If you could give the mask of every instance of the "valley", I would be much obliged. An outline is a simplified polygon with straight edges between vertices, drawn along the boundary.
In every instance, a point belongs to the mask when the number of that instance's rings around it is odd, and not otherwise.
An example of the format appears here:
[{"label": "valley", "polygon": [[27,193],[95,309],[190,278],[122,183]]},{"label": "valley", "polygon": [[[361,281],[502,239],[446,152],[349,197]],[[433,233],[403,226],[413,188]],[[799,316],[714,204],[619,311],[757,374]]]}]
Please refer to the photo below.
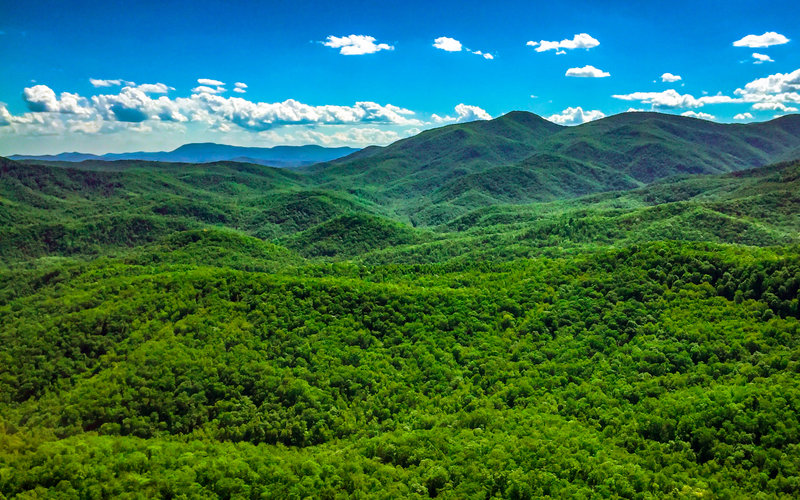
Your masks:
[{"label": "valley", "polygon": [[495,118],[430,129],[385,147],[369,147],[322,163],[269,166],[240,161],[172,162],[137,159],[0,159],[0,497],[321,498],[593,498],[793,498],[800,493],[800,114],[760,123],[726,124],[651,112],[624,113],[568,128],[523,111]]}]

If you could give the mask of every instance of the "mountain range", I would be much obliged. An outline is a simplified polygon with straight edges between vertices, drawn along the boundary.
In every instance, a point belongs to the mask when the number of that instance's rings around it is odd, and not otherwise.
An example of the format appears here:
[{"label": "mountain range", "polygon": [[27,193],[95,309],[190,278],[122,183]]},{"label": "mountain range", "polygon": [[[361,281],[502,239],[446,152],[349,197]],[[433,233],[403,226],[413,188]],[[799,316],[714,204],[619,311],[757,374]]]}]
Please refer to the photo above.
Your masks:
[{"label": "mountain range", "polygon": [[419,202],[408,208],[408,215],[426,222],[422,213],[433,204],[447,204],[460,209],[494,204],[545,201],[603,191],[641,187],[652,181],[680,174],[704,174],[721,173],[755,167],[800,156],[800,115],[790,115],[767,122],[747,124],[722,124],[693,118],[649,112],[629,112],[572,127],[559,126],[528,112],[512,112],[493,120],[453,125],[423,132],[385,147],[370,147],[340,159],[306,168],[325,185],[339,189],[357,187],[360,191],[388,203],[416,198]]},{"label": "mountain range", "polygon": [[72,152],[53,155],[10,155],[9,159],[20,160],[80,162],[90,160],[110,161],[125,160],[137,160],[186,163],[204,163],[220,161],[238,161],[277,167],[294,167],[332,160],[356,152],[356,148],[342,147],[330,148],[316,145],[294,146],[277,146],[268,148],[254,147],[243,147],[212,143],[194,143],[181,146],[173,151],[151,152],[112,153],[100,155]]},{"label": "mountain range", "polygon": [[[25,160],[25,166],[6,161],[0,191],[0,220],[12,221],[3,234],[4,258],[14,261],[27,255],[81,254],[131,239],[134,246],[164,237],[178,228],[189,229],[217,223],[284,246],[306,257],[370,259],[381,262],[421,259],[420,251],[431,252],[438,260],[443,247],[455,255],[474,253],[473,243],[482,238],[500,252],[524,233],[539,241],[560,228],[562,214],[574,212],[578,219],[601,225],[609,240],[628,241],[673,222],[686,225],[672,235],[678,239],[688,237],[692,224],[703,229],[691,239],[759,243],[794,241],[795,216],[783,209],[779,218],[756,204],[796,206],[796,200],[786,194],[792,185],[767,183],[743,205],[718,192],[711,204],[701,187],[745,183],[744,179],[724,175],[800,157],[800,115],[790,115],[764,123],[722,124],[685,117],[653,113],[625,113],[575,127],[562,127],[527,112],[513,112],[493,120],[451,125],[431,130],[384,147],[369,147],[334,160],[288,170],[240,162],[177,163],[140,160],[86,160],[79,162]],[[635,224],[642,232],[638,235],[619,228],[620,221],[645,213],[650,225]],[[230,149],[216,145],[191,145],[180,149],[207,155]],[[651,210],[651,199],[658,200],[659,210]],[[685,194],[686,185],[693,186],[690,197]],[[619,193],[606,199],[602,193]]]},{"label": "mountain range", "polygon": [[[530,113],[514,112],[496,119],[445,126],[381,147],[370,147],[336,159],[295,168],[276,168],[247,161],[170,162],[141,159],[0,160],[0,498],[178,498],[799,498],[800,489],[800,115],[760,123],[729,125],[658,113],[625,113],[575,127],[561,127]],[[219,145],[195,145],[206,159]]]}]

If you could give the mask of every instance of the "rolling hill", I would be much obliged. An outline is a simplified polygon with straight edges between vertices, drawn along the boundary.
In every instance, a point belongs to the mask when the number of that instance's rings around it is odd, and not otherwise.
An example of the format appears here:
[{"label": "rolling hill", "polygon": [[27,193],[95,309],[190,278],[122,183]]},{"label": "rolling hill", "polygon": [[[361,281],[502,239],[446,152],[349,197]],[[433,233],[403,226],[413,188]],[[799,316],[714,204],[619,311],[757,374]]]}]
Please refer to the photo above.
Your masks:
[{"label": "rolling hill", "polygon": [[[726,173],[795,158],[800,137],[800,115],[790,115],[764,123],[742,124],[722,124],[681,116],[645,112],[625,113],[573,127],[561,127],[530,113],[513,112],[492,120],[453,125],[427,131],[383,148],[369,148],[332,162],[316,164],[304,170],[317,182],[332,189],[345,189],[394,207],[415,223],[425,225],[441,222],[442,213],[463,214],[463,207],[488,206],[499,203],[525,203],[585,195],[590,193],[640,187],[656,180],[684,173],[697,174]],[[431,205],[444,205],[430,218]]]},{"label": "rolling hill", "polygon": [[750,125],[723,125],[651,113],[624,114],[577,127],[559,127],[528,113],[513,113],[495,120],[442,127],[382,148],[370,147],[333,162],[290,171],[246,162],[172,163],[138,160],[22,163],[0,158],[0,498],[347,498],[798,498],[800,493],[800,164],[797,116]]}]

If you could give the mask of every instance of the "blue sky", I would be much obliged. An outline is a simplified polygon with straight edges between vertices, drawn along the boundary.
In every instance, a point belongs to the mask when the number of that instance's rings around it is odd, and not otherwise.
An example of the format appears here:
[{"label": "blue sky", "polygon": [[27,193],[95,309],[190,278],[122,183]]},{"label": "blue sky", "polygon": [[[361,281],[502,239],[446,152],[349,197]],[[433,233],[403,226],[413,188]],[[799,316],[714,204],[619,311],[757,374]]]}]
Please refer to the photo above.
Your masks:
[{"label": "blue sky", "polygon": [[172,149],[187,142],[208,141],[245,145],[305,144],[350,145],[385,144],[427,128],[458,121],[495,117],[512,110],[528,110],[568,126],[632,109],[655,110],[727,122],[765,120],[800,109],[800,9],[795,2],[499,2],[323,2],[283,1],[261,2],[97,2],[0,0],[0,154],[81,151],[94,153]]}]

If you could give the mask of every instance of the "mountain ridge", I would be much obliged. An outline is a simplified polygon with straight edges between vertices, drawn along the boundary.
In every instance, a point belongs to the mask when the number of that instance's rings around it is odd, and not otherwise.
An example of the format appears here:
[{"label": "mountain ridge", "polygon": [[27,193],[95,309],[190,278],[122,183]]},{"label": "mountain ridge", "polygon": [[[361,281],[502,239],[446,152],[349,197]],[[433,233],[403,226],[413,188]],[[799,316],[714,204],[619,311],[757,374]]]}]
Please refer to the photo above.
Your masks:
[{"label": "mountain ridge", "polygon": [[288,167],[297,167],[334,159],[354,153],[359,149],[347,147],[335,147],[331,148],[318,145],[261,147],[246,147],[207,142],[185,144],[171,151],[148,152],[144,151],[121,153],[110,153],[99,155],[75,152],[67,152],[54,155],[10,155],[8,159],[17,160],[81,162],[87,160],[113,161],[118,160],[140,160],[185,163],[208,163],[220,161],[243,161],[267,166]]},{"label": "mountain ridge", "polygon": [[[458,210],[497,203],[524,203],[585,195],[590,193],[641,187],[660,179],[682,174],[720,174],[793,159],[800,156],[800,115],[789,115],[768,121],[745,124],[724,124],[676,115],[651,112],[627,112],[572,127],[560,126],[530,112],[515,111],[491,120],[456,124],[429,130],[384,147],[371,147],[348,156],[300,169],[324,186],[333,189],[356,189],[359,194],[389,205],[405,204],[404,213],[412,219],[435,204],[446,204]],[[426,224],[424,217],[415,222]]]}]

